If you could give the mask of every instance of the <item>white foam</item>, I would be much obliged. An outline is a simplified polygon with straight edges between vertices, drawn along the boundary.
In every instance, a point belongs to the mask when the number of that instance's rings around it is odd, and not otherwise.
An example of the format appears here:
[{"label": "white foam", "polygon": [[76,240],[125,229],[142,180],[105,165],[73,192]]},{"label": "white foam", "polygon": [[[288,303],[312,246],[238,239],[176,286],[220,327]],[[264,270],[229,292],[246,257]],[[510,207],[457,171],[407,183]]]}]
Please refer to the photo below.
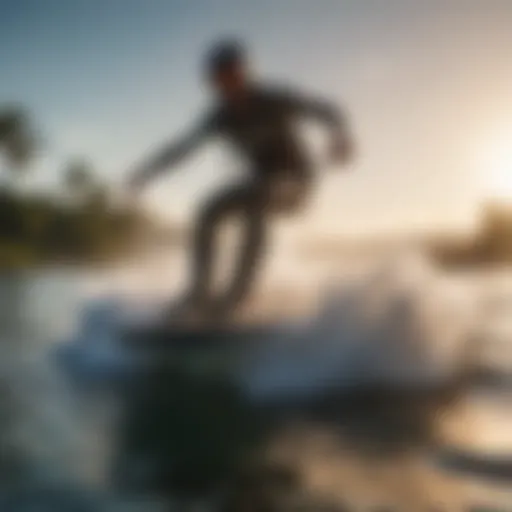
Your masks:
[{"label": "white foam", "polygon": [[331,386],[349,386],[378,383],[390,385],[436,385],[453,376],[465,364],[465,351],[473,335],[477,318],[475,314],[476,302],[461,283],[452,283],[423,259],[407,257],[372,273],[365,278],[332,290],[309,325],[301,331],[291,333],[264,345],[257,356],[252,357],[249,369],[244,369],[246,383],[253,394],[260,397],[299,397],[307,393],[319,393]]},{"label": "white foam", "polygon": [[[364,273],[355,274],[348,278],[330,279],[330,290],[316,291],[323,298],[313,315],[294,327],[284,327],[278,335],[245,352],[245,358],[236,374],[241,384],[257,397],[297,397],[309,393],[320,393],[330,386],[349,386],[379,383],[396,386],[436,386],[450,379],[469,364],[474,364],[472,350],[476,338],[482,335],[488,318],[481,303],[481,294],[472,276],[458,276],[440,271],[416,251],[392,258]],[[93,330],[83,329],[79,336],[81,347],[97,348],[103,338],[111,344],[114,325],[124,317],[134,318],[142,303],[148,305],[151,292],[137,288],[137,305],[121,308],[109,306],[99,307],[100,314],[83,323]],[[296,294],[313,292],[307,287]],[[95,358],[106,352],[97,350]],[[113,352],[104,358],[111,361]]]}]

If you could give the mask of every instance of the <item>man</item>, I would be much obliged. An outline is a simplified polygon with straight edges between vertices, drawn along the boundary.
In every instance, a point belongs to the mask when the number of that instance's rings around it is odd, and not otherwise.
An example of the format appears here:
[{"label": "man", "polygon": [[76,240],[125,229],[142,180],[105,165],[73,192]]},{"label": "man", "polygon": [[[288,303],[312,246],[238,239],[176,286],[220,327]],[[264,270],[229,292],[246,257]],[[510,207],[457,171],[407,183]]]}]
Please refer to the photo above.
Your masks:
[{"label": "man", "polygon": [[[312,117],[322,122],[328,129],[332,138],[332,157],[341,163],[346,163],[351,157],[351,142],[344,121],[336,108],[322,101],[303,97],[290,91],[265,86],[253,80],[243,46],[235,41],[224,41],[215,45],[207,55],[205,64],[208,82],[218,98],[212,109],[192,132],[164,149],[132,175],[130,184],[133,191],[138,191],[142,186],[167,168],[178,163],[211,136],[218,135],[228,140],[247,162],[251,175],[248,183],[229,188],[211,199],[201,210],[194,239],[193,282],[185,303],[188,311],[209,311],[216,315],[234,308],[248,293],[264,248],[266,226],[270,213],[295,213],[304,203],[312,185],[312,164],[296,133],[296,123],[299,118]],[[210,293],[215,235],[221,223],[229,216],[237,216],[244,221],[244,233],[232,282],[223,295],[213,300]]]}]

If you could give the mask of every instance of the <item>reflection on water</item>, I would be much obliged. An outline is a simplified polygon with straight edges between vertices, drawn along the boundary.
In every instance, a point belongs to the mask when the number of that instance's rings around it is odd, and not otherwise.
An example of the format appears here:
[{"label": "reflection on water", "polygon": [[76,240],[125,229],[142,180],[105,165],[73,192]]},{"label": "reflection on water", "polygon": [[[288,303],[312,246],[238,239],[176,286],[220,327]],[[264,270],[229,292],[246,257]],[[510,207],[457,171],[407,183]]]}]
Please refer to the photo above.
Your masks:
[{"label": "reflection on water", "polygon": [[28,341],[36,343],[58,339],[72,330],[80,312],[81,303],[84,299],[80,284],[87,277],[76,271],[61,269],[56,269],[52,271],[34,272],[6,275],[0,278],[0,312],[1,318],[0,327],[2,336],[15,335],[23,337]]},{"label": "reflection on water", "polygon": [[[432,501],[432,495],[451,509],[470,503],[511,505],[512,497],[509,490],[512,472],[505,464],[512,462],[512,435],[508,426],[512,417],[512,388],[506,379],[512,371],[512,272],[441,276],[413,269],[406,279],[403,266],[370,278],[348,272],[337,277],[344,291],[334,300],[330,298],[315,323],[261,344],[256,351],[246,352],[239,386],[264,381],[263,388],[279,397],[281,413],[287,418],[266,447],[270,457],[301,467],[303,487],[342,502],[361,506],[400,503],[409,510]],[[71,386],[46,357],[54,341],[69,340],[82,322],[83,307],[89,299],[92,287],[96,296],[120,294],[145,302],[179,287],[170,269],[165,276],[155,263],[136,276],[127,271],[93,276],[62,270],[3,277],[0,288],[0,334],[4,348],[1,363],[3,384],[9,386],[9,395],[2,394],[0,406],[10,419],[1,426],[5,449],[0,459],[0,471],[16,480],[11,467],[21,467],[18,480],[45,480],[53,474],[53,480],[78,483],[96,489],[106,486],[114,443],[111,432],[117,405],[106,392],[92,399]],[[464,332],[474,365],[470,383],[457,390],[456,398],[443,407],[420,394],[403,398],[397,390],[385,397],[340,398],[310,415],[284,406],[288,390],[299,389],[302,394],[328,374],[367,373],[391,380],[401,371],[410,378],[418,375],[424,352],[420,352],[413,366],[405,345],[426,344],[435,359],[467,355],[468,350],[447,349],[450,340],[460,339]],[[405,444],[406,449],[376,456],[368,449],[375,439],[383,439],[389,448],[392,438],[406,438],[418,429],[431,431],[426,442]],[[353,347],[365,346],[364,363],[359,367],[347,359],[352,352]],[[303,296],[311,296],[309,286],[319,279],[302,280]],[[442,454],[450,452],[465,455],[446,464]],[[492,473],[492,462],[498,459],[504,469],[501,474]],[[153,289],[148,285],[150,273],[158,274]],[[280,305],[265,298],[262,303],[275,309]],[[325,398],[329,394],[326,387],[317,397]],[[442,299],[433,290],[443,288]],[[87,341],[92,346],[98,335]]]},{"label": "reflection on water", "polygon": [[88,493],[88,488],[97,488],[107,469],[108,446],[105,442],[106,430],[103,415],[91,416],[85,402],[76,395],[48,356],[55,341],[69,335],[76,326],[82,300],[79,284],[82,278],[78,273],[62,270],[4,276],[0,285],[0,340],[2,344],[2,354],[0,360],[0,439],[0,510],[26,510],[18,503],[26,503],[27,510],[36,505],[55,510],[78,510],[78,506],[89,507],[98,501]]}]

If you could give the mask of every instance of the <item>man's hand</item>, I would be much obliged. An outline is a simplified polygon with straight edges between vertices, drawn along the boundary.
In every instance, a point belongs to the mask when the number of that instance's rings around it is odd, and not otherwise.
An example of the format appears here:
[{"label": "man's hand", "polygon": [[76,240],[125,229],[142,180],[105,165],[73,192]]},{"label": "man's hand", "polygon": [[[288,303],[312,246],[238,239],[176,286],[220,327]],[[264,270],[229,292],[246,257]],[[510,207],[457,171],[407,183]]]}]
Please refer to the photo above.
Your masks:
[{"label": "man's hand", "polygon": [[354,160],[355,156],[355,149],[352,138],[349,136],[343,135],[345,136],[336,136],[334,139],[330,149],[330,154],[329,156],[332,162],[338,164],[342,165],[346,165],[350,163]]}]

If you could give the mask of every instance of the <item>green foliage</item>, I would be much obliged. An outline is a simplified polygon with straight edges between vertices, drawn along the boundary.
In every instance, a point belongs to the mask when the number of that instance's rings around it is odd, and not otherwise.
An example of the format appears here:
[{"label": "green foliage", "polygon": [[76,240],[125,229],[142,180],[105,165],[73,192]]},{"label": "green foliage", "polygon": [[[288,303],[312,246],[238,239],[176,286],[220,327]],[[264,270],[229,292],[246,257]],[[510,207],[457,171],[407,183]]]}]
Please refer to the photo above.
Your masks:
[{"label": "green foliage", "polygon": [[35,151],[36,145],[36,139],[34,131],[27,114],[21,107],[11,107],[0,110],[0,148],[11,167],[19,170],[24,167],[30,161]]},{"label": "green foliage", "polygon": [[93,191],[95,187],[92,166],[84,159],[75,158],[68,164],[64,171],[64,186],[69,195],[74,198],[79,200],[81,199],[86,200]]},{"label": "green foliage", "polygon": [[36,254],[28,247],[22,244],[13,242],[11,243],[7,242],[0,245],[0,269],[11,269],[24,268],[36,264]]},{"label": "green foliage", "polygon": [[507,205],[489,204],[482,211],[480,228],[473,238],[465,241],[450,240],[446,242],[433,244],[433,255],[442,263],[450,266],[469,265],[512,265],[512,206]]},{"label": "green foliage", "polygon": [[[135,233],[144,227],[146,222],[136,211],[111,209],[109,205],[109,194],[94,177],[92,166],[84,158],[74,158],[64,167],[63,183],[69,204],[61,204],[50,198],[38,198],[22,196],[7,188],[0,190],[0,269],[9,269],[62,261],[88,261],[115,257],[123,253],[130,244]],[[6,169],[15,177],[22,170],[27,169],[37,147],[35,132],[29,116],[22,107],[10,106],[0,109],[0,153],[7,165]]]},{"label": "green foliage", "polygon": [[0,269],[8,269],[60,261],[85,262],[102,260],[119,256],[128,249],[134,238],[145,222],[137,212],[128,210],[113,210],[109,208],[107,198],[102,196],[101,202],[96,199],[80,205],[63,205],[49,199],[22,197],[5,190],[0,192]]}]

